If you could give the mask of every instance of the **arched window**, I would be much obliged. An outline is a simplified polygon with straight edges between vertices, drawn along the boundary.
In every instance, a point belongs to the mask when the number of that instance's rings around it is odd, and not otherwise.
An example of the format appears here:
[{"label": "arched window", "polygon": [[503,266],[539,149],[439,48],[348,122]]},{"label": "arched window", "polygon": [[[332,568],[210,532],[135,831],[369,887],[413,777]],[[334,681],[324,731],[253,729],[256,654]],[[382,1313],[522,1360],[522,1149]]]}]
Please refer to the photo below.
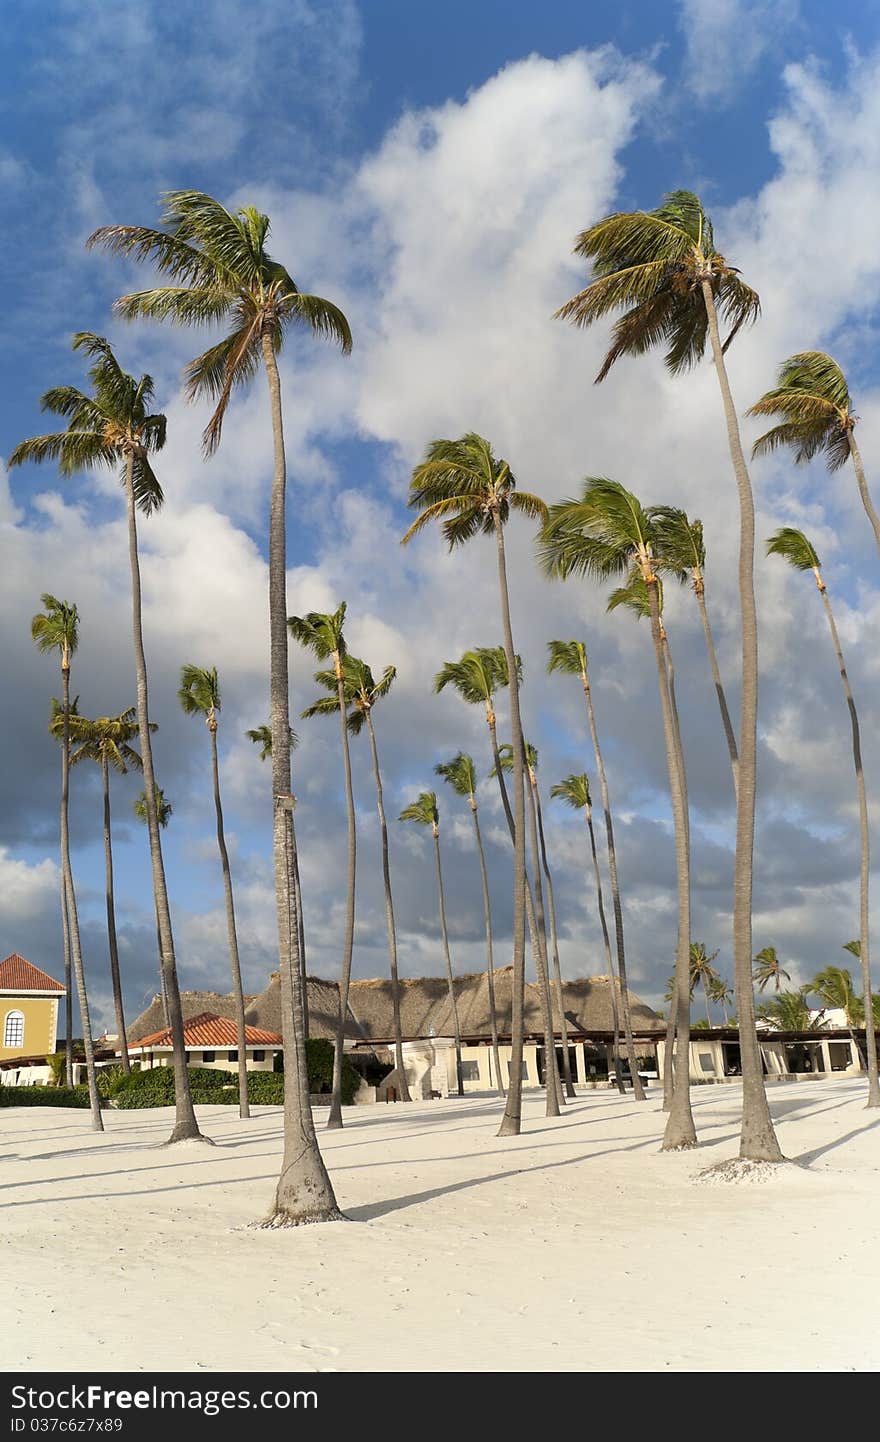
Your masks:
[{"label": "arched window", "polygon": [[19,1048],[23,1046],[24,1026],[24,1014],[20,1011],[14,1010],[7,1013],[5,1021],[4,1034],[4,1048]]}]

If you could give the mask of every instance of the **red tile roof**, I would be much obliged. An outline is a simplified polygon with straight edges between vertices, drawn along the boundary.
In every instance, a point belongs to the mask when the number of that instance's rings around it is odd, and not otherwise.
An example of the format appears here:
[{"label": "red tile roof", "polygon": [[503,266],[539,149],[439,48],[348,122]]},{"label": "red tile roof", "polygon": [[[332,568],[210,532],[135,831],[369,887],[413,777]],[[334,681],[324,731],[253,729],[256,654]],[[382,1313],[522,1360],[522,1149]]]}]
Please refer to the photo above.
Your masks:
[{"label": "red tile roof", "polygon": [[[238,1043],[237,1028],[234,1020],[206,1012],[192,1018],[184,1024],[185,1043],[187,1047],[212,1049],[237,1048]],[[282,1037],[276,1033],[251,1026],[245,1026],[246,1044],[257,1047],[282,1046]],[[167,1028],[138,1039],[134,1045],[129,1044],[129,1051],[154,1048],[171,1047],[171,1030]]]},{"label": "red tile roof", "polygon": [[65,989],[63,984],[53,979],[45,972],[33,965],[17,953],[13,953],[0,963],[0,991],[40,991],[64,993]]}]

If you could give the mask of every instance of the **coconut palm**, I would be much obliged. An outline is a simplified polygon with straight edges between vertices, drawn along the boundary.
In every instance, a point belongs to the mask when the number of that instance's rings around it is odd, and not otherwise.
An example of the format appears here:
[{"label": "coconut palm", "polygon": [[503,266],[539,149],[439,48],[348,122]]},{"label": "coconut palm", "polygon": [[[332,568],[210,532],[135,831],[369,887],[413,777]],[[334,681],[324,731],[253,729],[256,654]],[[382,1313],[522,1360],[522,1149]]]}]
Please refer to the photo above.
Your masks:
[{"label": "coconut palm", "polygon": [[[489,441],[472,432],[456,440],[443,439],[431,442],[424,461],[413,471],[408,504],[420,513],[402,539],[407,542],[431,521],[439,521],[450,550],[479,534],[495,536],[505,652],[510,680],[511,727],[514,738],[522,735],[516,655],[511,622],[504,539],[504,527],[512,510],[542,522],[546,516],[546,506],[537,496],[518,490],[508,461],[494,456]],[[526,862],[524,773],[520,751],[515,751],[513,772],[514,816],[513,980],[510,1082],[499,1135],[518,1135],[521,1129],[521,1087],[525,961],[525,914]]]},{"label": "coconut palm", "polygon": [[[287,623],[291,636],[320,661],[331,659],[341,727],[343,777],[347,816],[347,863],[346,916],[342,960],[342,972],[339,994],[340,1002],[335,1041],[331,1103],[327,1126],[329,1130],[343,1127],[341,1091],[343,1054],[352,962],[355,918],[356,860],[356,817],[352,781],[348,730],[346,723],[345,681],[342,663],[346,648],[343,632],[347,605],[343,601],[334,613],[311,612],[302,617],[290,616]],[[303,715],[308,716],[313,707]]]},{"label": "coconut palm", "polygon": [[810,351],[792,355],[779,368],[776,386],[767,392],[746,413],[751,416],[780,416],[782,421],[758,439],[753,446],[753,457],[785,447],[794,453],[795,463],[805,463],[820,455],[831,473],[841,469],[848,458],[852,460],[860,496],[880,551],[880,519],[869,492],[860,451],[856,443],[854,431],[858,418],[853,412],[852,401],[845,375],[836,362],[824,352]]},{"label": "coconut palm", "polygon": [[775,992],[779,992],[782,978],[790,980],[790,975],[782,966],[774,947],[768,946],[757,953],[754,959],[752,976],[758,986],[758,990],[763,993],[769,983],[773,981]]},{"label": "coconut palm", "polygon": [[718,974],[709,979],[709,992],[711,1000],[722,1008],[725,1026],[731,1025],[728,1007],[733,998],[733,992],[728,982]]},{"label": "coconut palm", "polygon": [[[866,997],[871,995],[869,903],[870,857],[869,820],[861,748],[859,719],[846,667],[839,635],[817,553],[805,534],[794,527],[781,527],[767,543],[768,554],[780,555],[798,570],[812,572],[824,605],[850,720],[852,751],[857,790],[860,836],[860,931],[858,956],[861,962],[863,989]],[[868,1006],[865,1019],[869,1083],[867,1104],[869,1108],[880,1107],[880,1087],[872,1008]]]},{"label": "coconut palm", "polygon": [[[755,525],[753,495],[725,364],[725,353],[739,330],[759,317],[760,299],[716,248],[712,224],[696,194],[681,190],[666,195],[657,210],[611,214],[578,235],[575,252],[593,263],[593,280],[557,312],[581,327],[614,312],[621,312],[597,380],[603,379],[618,358],[662,347],[671,374],[683,372],[702,360],[708,339],[721,395],[739,508],[739,584],[742,654],[738,787],[733,919],[734,980],[741,1030],[743,1105],[740,1154],[743,1159],[782,1161],[770,1116],[754,1024],[754,999],[751,986],[753,865],[757,743],[758,645],[754,582]],[[722,343],[719,322],[729,327]]]},{"label": "coconut palm", "polygon": [[812,1016],[806,1001],[806,997],[812,988],[804,987],[794,991],[780,991],[769,1000],[759,1005],[756,1011],[756,1016],[763,1021],[768,1022],[778,1031],[818,1031],[822,1029],[822,1020],[823,1012],[816,1016]]},{"label": "coconut palm", "polygon": [[169,1012],[175,1081],[176,1117],[170,1141],[201,1137],[190,1093],[172,927],[155,801],[156,788],[150,731],[147,669],[143,638],[137,512],[149,517],[165,499],[149,458],[165,445],[166,417],[149,411],[154,392],[151,376],[144,375],[138,380],[123,372],[106,339],[86,331],[76,335],[72,346],[93,360],[89,372],[94,394],[88,396],[72,386],[57,387],[43,394],[42,408],[69,419],[67,431],[27,439],[15,448],[9,465],[55,460],[63,476],[98,467],[119,468],[126,501],[137,695],[138,736],[143,766],[154,893],[161,938],[160,960]]},{"label": "coconut palm", "polygon": [[702,985],[705,1002],[707,1023],[711,1028],[710,1002],[712,998],[712,985],[718,980],[717,974],[712,964],[718,954],[718,950],[708,954],[704,942],[692,942],[690,949],[690,980],[692,995],[698,985]]},{"label": "coconut palm", "polygon": [[[380,826],[382,863],[392,989],[392,1018],[395,1052],[395,1064],[399,1079],[397,1089],[400,1100],[406,1102],[411,1100],[407,1082],[402,1048],[401,1000],[398,963],[396,926],[391,883],[387,822],[384,804],[384,794],[372,712],[376,703],[388,695],[396,677],[396,667],[387,666],[377,682],[368,664],[346,652],[342,659],[345,699],[348,709],[347,727],[350,733],[357,735],[366,723],[370,741]],[[339,711],[339,698],[335,670],[316,673],[315,680],[326,688],[327,694],[320,697],[303,715],[335,713]]]},{"label": "coconut palm", "polygon": [[[114,717],[99,717],[94,720],[71,716],[71,733],[76,745],[71,755],[71,766],[89,759],[101,767],[103,800],[103,827],[105,862],[105,893],[111,978],[122,1067],[126,1075],[130,1073],[116,928],[110,797],[110,770],[125,775],[129,770],[142,771],[141,756],[132,744],[138,734],[136,708],[132,707]],[[151,729],[155,731],[158,727],[152,722]]]},{"label": "coconut palm", "polygon": [[436,793],[428,790],[420,793],[416,801],[405,808],[398,817],[398,821],[410,821],[420,825],[431,825],[435,849],[438,889],[440,923],[453,1025],[458,1096],[464,1096],[460,1027],[449,945],[439,839],[439,816]]},{"label": "coconut palm", "polygon": [[61,866],[73,971],[82,1026],[92,1126],[95,1131],[103,1132],[100,1097],[97,1090],[93,1047],[76,898],[70,857],[69,818],[70,722],[70,681],[71,659],[77,649],[79,617],[77,605],[45,593],[40,597],[44,610],[32,617],[31,635],[38,650],[44,654],[59,652],[62,680],[62,776],[60,826]]},{"label": "coconut palm", "polygon": [[676,1038],[675,1083],[663,1145],[665,1150],[695,1146],[696,1136],[689,1096],[689,1012],[690,880],[687,793],[680,746],[677,741],[661,627],[660,588],[653,556],[654,540],[652,517],[632,494],[617,482],[603,478],[588,478],[581,499],[561,502],[552,507],[542,539],[540,556],[549,575],[564,578],[583,574],[603,580],[636,572],[645,589],[641,598],[634,595],[635,606],[647,605],[655,651],[674,824],[678,906],[678,931],[676,955],[677,997],[673,1009]]},{"label": "coconut palm", "polygon": [[[816,994],[823,1004],[825,1010],[843,1010],[851,1040],[861,1064],[864,1062],[855,1029],[866,1022],[866,1009],[854,989],[851,973],[847,969],[829,966],[824,969],[804,988],[804,992]],[[871,1008],[871,1020],[874,1021],[873,1008]]]},{"label": "coconut palm", "polygon": [[[558,937],[551,875],[547,861],[543,822],[537,778],[538,752],[530,742],[524,744],[527,785],[529,789],[529,822],[532,851],[532,864],[535,875],[535,903],[537,919],[543,945],[542,959],[547,991],[547,1009],[550,1021],[550,1035],[547,1052],[548,1064],[551,1056],[555,1059],[555,1037],[553,1028],[546,925],[541,878],[542,869],[547,883],[550,932],[554,971],[554,984],[562,1045],[563,1078],[567,1095],[572,1099],[576,1095],[572,1080],[569,1051],[569,1039],[558,947]],[[501,764],[503,769],[510,770],[512,766],[512,749],[509,745],[501,747]]]},{"label": "coconut palm", "polygon": [[219,713],[222,705],[217,669],[185,664],[182,668],[178,698],[185,714],[203,717],[210,736],[213,790],[216,820],[217,839],[224,885],[228,948],[230,957],[237,1037],[240,1118],[249,1118],[245,1008],[235,913],[234,896],[221,801],[217,734]]},{"label": "coconut palm", "polygon": [[[304,922],[298,860],[298,850],[295,844],[295,828],[293,811],[291,811],[289,824],[294,843],[289,852],[288,859],[290,866],[289,888],[293,903],[291,910],[297,924],[299,968],[302,1002],[304,1034],[307,1040],[310,1032]],[[272,731],[270,726],[264,723],[257,727],[245,731],[246,738],[260,747],[259,758],[262,762],[272,758]],[[296,732],[288,725],[288,742],[291,750],[298,746],[299,738]],[[291,947],[291,956],[296,948]]]},{"label": "coconut palm", "polygon": [[623,918],[609,789],[599,739],[588,669],[588,659],[585,644],[577,640],[548,642],[549,653],[548,672],[579,676],[583,688],[589,728],[593,747],[602,800],[615,930],[617,962],[626,1053],[633,1084],[634,1098],[645,1101],[646,1095],[639,1075],[632,1034],[626,967]]},{"label": "coconut palm", "polygon": [[[163,788],[155,787],[157,823],[161,830],[166,830],[174,810],[171,803],[166,800]],[[169,1010],[165,987],[165,978],[162,966],[162,944],[157,911],[156,914],[156,927],[157,955],[159,962],[160,988],[165,1026],[169,1026]],[[146,791],[142,791],[132,804],[134,813],[146,828],[148,824],[148,811]]]},{"label": "coconut palm", "polygon": [[437,764],[434,769],[452,788],[455,793],[468,801],[473,821],[481,874],[484,908],[487,956],[487,965],[486,969],[495,1085],[500,1097],[503,1093],[496,1009],[491,905],[487,871],[476,797],[477,779],[473,758],[466,753],[460,752],[448,762]]},{"label": "coconut palm", "polygon": [[[620,1034],[617,984],[615,979],[610,940],[606,918],[602,884],[592,818],[592,801],[588,779],[585,773],[570,775],[551,787],[550,796],[561,800],[574,809],[583,811],[587,827],[596,889],[598,910],[604,945],[610,992],[613,1026],[613,1055],[616,1084],[621,1095],[625,1093],[620,1056]],[[634,1079],[638,1076],[637,1065],[633,1065],[631,1072]]]},{"label": "coconut palm", "polygon": [[691,521],[683,510],[669,505],[653,508],[658,549],[670,569],[677,573],[683,581],[689,579],[698,604],[708,656],[730,759],[735,793],[738,789],[739,760],[735,735],[720,674],[705,598],[705,551],[702,522],[698,519]]},{"label": "coconut palm", "polygon": [[[73,1055],[73,984],[72,961],[65,878],[62,871],[60,892],[64,970],[65,1004],[65,1083],[69,1088],[74,1086]],[[51,698],[49,731],[63,745],[63,704],[56,698]],[[70,701],[68,711],[71,719],[79,715],[78,696]]]},{"label": "coconut palm", "polygon": [[183,325],[229,324],[229,332],[194,360],[186,369],[188,398],[208,397],[216,404],[203,436],[206,454],[216,451],[233,389],[247,386],[262,365],[266,374],[271,408],[274,460],[269,529],[270,718],[272,733],[273,846],[285,1063],[285,1143],[280,1176],[270,1220],[274,1226],[335,1219],[340,1213],[317,1143],[309,1099],[301,966],[298,955],[299,924],[297,898],[292,889],[296,853],[289,749],[285,743],[289,733],[286,574],[286,474],[281,385],[276,357],[290,328],[299,326],[338,343],[345,354],[351,350],[351,334],[345,315],[330,301],[300,291],[287,270],[266,250],[270,218],[250,206],[231,213],[208,195],[191,190],[165,194],[161,230],[138,226],[103,226],[87,242],[142,261],[150,260],[172,284],[122,296],[114,307],[125,318],[144,316]]}]

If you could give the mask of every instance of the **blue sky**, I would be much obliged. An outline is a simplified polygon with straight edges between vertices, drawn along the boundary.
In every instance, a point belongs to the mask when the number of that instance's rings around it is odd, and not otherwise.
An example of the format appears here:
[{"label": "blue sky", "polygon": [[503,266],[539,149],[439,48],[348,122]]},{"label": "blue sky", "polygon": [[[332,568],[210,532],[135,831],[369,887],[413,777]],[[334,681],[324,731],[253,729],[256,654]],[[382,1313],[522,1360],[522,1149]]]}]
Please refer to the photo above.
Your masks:
[{"label": "blue sky", "polygon": [[[169,422],[166,513],[142,537],[159,775],[176,808],[167,838],[183,984],[226,987],[220,880],[212,839],[205,736],[179,713],[174,696],[180,663],[218,664],[224,684],[224,772],[249,986],[259,990],[273,961],[264,774],[241,734],[265,714],[263,568],[269,456],[261,386],[236,404],[220,456],[206,466],[197,453],[203,416],[182,404],[178,379],[194,338],[110,319],[112,298],[138,281],[130,268],[82,248],[88,233],[107,220],[154,221],[163,188],[203,188],[231,205],[253,200],[272,216],[275,249],[301,283],[343,303],[356,334],[350,363],[303,337],[291,346],[284,368],[291,483],[291,611],[349,603],[353,648],[400,673],[383,721],[391,809],[431,782],[433,763],[464,745],[480,755],[480,721],[431,696],[430,679],[446,657],[498,637],[493,578],[484,553],[447,559],[436,541],[400,553],[407,474],[430,438],[475,427],[490,435],[526,485],[553,501],[589,472],[614,474],[649,499],[683,503],[705,521],[719,650],[735,704],[736,648],[732,493],[711,375],[670,384],[653,358],[624,366],[597,392],[589,385],[603,337],[571,335],[548,318],[581,277],[569,254],[575,233],[607,209],[651,206],[668,187],[697,188],[714,214],[719,242],[762,293],[765,318],[734,352],[732,375],[743,411],[788,352],[809,346],[833,348],[856,385],[866,461],[876,454],[875,257],[880,6],[805,0],[566,4],[311,0],[122,5],[9,3],[0,48],[0,173],[7,201],[0,251],[8,296],[1,320],[0,454],[40,427],[39,394],[50,384],[82,377],[68,340],[76,328],[106,331],[130,370],[151,369]],[[42,728],[55,674],[31,649],[26,626],[44,588],[79,601],[84,630],[74,683],[87,713],[119,709],[131,698],[126,579],[115,481],[87,476],[71,483],[31,468],[13,473],[1,501],[7,667],[0,825],[0,946],[58,971],[60,934],[54,906],[57,757]],[[854,807],[840,700],[813,596],[769,566],[762,570],[762,801],[755,945],[777,944],[803,980],[855,931]],[[589,764],[576,700],[541,678],[544,640],[587,626],[620,825],[635,987],[650,998],[662,993],[674,932],[668,805],[647,634],[604,612],[604,601],[540,581],[525,533],[512,537],[529,719],[548,779]],[[828,563],[863,709],[880,698],[870,627],[878,608],[877,559],[851,487],[815,468],[795,477],[781,461],[755,472],[762,524],[809,524]],[[671,598],[695,818],[695,929],[728,958],[731,809],[725,758],[697,626],[684,597]],[[298,773],[313,968],[337,974],[340,900],[335,882],[344,839],[333,734],[304,721]],[[120,914],[131,1008],[155,989],[144,838],[128,818],[136,784],[126,777],[117,790]],[[109,1020],[95,779],[76,778],[72,825],[98,1015]],[[394,836],[406,972],[441,970],[428,859],[417,838]],[[601,971],[596,924],[583,888],[580,834],[562,819],[553,824],[566,965],[577,973]],[[369,771],[355,759],[362,829],[357,975],[382,974],[385,962]],[[466,819],[448,810],[449,873],[457,894],[456,965],[481,966],[479,895],[472,895]],[[502,939],[508,863],[493,792],[484,788]],[[294,712],[311,700],[308,663],[294,657]]]}]

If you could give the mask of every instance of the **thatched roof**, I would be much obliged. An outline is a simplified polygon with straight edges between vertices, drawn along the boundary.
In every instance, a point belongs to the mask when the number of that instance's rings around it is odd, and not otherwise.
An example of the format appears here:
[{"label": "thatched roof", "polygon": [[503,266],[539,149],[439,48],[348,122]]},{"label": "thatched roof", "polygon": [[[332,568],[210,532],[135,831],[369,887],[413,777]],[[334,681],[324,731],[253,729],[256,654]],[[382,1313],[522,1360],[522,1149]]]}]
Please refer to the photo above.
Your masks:
[{"label": "thatched roof", "polygon": [[[453,1035],[451,1007],[447,984],[442,976],[401,979],[401,1028],[404,1039]],[[606,977],[588,977],[564,983],[563,990],[566,1016],[570,1030],[576,1033],[612,1032],[613,1024],[610,985]],[[350,1007],[365,1038],[375,1041],[389,1040],[393,1035],[392,987],[390,980],[377,979],[351,982]],[[488,983],[484,972],[456,976],[455,989],[462,1038],[488,1037],[491,1031]],[[510,1036],[512,1022],[512,967],[502,967],[495,970],[496,1017],[500,1036]],[[633,1030],[638,1031],[661,1031],[665,1026],[655,1012],[631,992],[629,993]],[[537,983],[527,983],[524,1016],[526,1034],[540,1035],[543,1031]]]},{"label": "thatched roof", "polygon": [[[235,1005],[233,996],[204,991],[187,991],[181,993],[181,1004],[184,1023],[205,1012],[223,1017],[234,1018]],[[164,1030],[166,1023],[161,997],[156,994],[148,1007],[127,1027],[128,1042],[138,1042],[142,1037]],[[246,1006],[254,999],[245,996]]]},{"label": "thatched roof", "polygon": [[[337,983],[307,976],[309,1020],[309,1035],[314,1038],[334,1039],[339,1013],[339,988]],[[246,1009],[246,1023],[278,1032],[282,1030],[279,974],[274,971],[266,989],[252,1000]],[[365,1040],[364,1036],[349,1008],[349,1016],[345,1030],[345,1037],[355,1040]]]}]

